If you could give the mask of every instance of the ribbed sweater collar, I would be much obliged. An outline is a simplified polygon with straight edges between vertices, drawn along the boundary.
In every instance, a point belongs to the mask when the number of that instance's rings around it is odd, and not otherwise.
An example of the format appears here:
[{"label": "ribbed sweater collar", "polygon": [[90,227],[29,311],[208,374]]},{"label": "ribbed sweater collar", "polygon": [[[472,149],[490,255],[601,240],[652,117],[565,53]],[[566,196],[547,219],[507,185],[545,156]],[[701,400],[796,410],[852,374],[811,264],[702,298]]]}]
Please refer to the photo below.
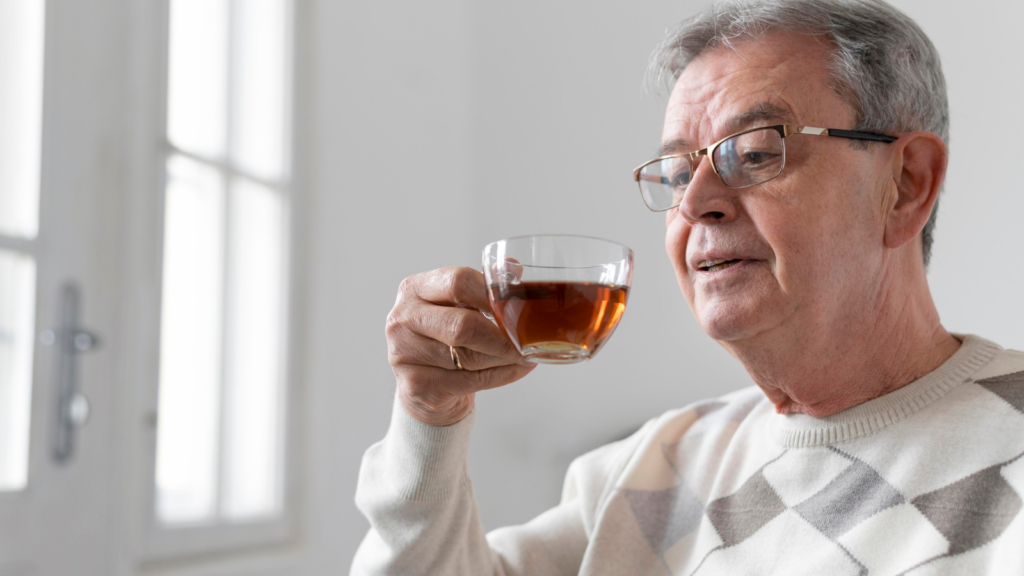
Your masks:
[{"label": "ribbed sweater collar", "polygon": [[963,341],[961,347],[946,361],[935,370],[915,381],[885,395],[823,418],[817,418],[802,414],[773,415],[773,423],[776,439],[781,445],[792,448],[801,448],[830,445],[873,434],[910,416],[938,400],[959,385],[969,382],[978,370],[993,359],[1001,348],[994,343],[973,335],[955,335]]}]

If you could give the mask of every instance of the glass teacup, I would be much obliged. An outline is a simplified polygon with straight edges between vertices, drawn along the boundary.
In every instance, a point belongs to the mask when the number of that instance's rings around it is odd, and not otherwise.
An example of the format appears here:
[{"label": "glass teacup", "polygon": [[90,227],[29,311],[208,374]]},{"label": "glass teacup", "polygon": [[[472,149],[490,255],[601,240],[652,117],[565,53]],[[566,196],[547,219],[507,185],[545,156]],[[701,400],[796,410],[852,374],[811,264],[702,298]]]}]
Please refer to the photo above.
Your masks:
[{"label": "glass teacup", "polygon": [[604,239],[566,235],[533,235],[500,240],[487,245],[483,252],[483,267],[495,320],[513,344],[527,360],[535,363],[566,364],[581,362],[592,358],[608,339],[618,324],[625,309],[632,277],[633,253],[628,247]]}]

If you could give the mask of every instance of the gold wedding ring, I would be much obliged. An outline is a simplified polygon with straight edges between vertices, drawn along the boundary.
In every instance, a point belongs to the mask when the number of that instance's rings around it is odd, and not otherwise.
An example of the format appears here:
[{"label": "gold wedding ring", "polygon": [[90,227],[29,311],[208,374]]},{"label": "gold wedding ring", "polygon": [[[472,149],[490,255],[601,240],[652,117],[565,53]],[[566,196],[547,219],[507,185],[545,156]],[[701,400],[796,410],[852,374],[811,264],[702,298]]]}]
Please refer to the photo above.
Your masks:
[{"label": "gold wedding ring", "polygon": [[456,370],[465,370],[461,363],[459,356],[454,346],[450,346],[450,351],[451,359],[454,365]]}]

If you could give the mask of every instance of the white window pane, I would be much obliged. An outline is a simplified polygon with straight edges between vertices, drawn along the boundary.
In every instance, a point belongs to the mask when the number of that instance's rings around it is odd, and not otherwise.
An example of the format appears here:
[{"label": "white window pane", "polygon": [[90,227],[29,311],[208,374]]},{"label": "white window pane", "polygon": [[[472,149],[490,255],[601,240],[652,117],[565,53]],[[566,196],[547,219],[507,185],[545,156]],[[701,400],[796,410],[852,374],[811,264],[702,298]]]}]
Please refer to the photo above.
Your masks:
[{"label": "white window pane", "polygon": [[286,0],[246,0],[236,3],[237,16],[235,33],[237,40],[237,85],[233,107],[235,132],[233,159],[240,168],[251,174],[269,179],[279,179],[284,171],[285,129],[285,104],[286,59],[287,55],[286,38],[288,12]]},{"label": "white window pane", "polygon": [[158,435],[156,481],[158,517],[165,522],[194,522],[212,519],[216,511],[218,474],[217,470],[222,362],[222,319],[224,232],[224,188],[219,172],[181,157],[171,157],[167,163],[168,179],[166,199],[161,328]]},{"label": "white window pane", "polygon": [[30,238],[37,235],[38,216],[43,75],[44,0],[15,0],[0,2],[0,100],[0,201],[0,234]]},{"label": "white window pane", "polygon": [[202,155],[220,157],[224,155],[226,140],[227,83],[228,77],[228,0],[171,0],[170,9],[169,75],[168,80],[168,137],[173,144],[184,150]]},{"label": "white window pane", "polygon": [[247,181],[236,181],[231,197],[228,297],[229,308],[226,358],[225,421],[223,511],[225,517],[234,520],[277,514],[280,505],[281,443],[283,418],[282,367],[283,323],[284,219],[282,198],[277,192]]},{"label": "white window pane", "polygon": [[0,249],[0,492],[24,489],[27,482],[27,474],[31,402],[32,362],[34,335],[35,289],[35,262],[31,257]]}]

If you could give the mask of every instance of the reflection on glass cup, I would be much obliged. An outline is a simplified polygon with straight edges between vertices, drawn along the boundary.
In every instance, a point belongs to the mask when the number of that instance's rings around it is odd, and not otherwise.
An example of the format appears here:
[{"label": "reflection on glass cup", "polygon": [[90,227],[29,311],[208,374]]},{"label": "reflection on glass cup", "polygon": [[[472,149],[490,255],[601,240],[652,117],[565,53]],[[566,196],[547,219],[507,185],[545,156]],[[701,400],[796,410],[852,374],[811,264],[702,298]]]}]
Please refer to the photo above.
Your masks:
[{"label": "reflection on glass cup", "polygon": [[604,239],[564,235],[536,235],[511,238],[487,244],[483,252],[483,267],[495,321],[526,359],[536,363],[567,364],[581,362],[593,357],[614,331],[624,312],[632,277],[633,253],[628,247]]}]

